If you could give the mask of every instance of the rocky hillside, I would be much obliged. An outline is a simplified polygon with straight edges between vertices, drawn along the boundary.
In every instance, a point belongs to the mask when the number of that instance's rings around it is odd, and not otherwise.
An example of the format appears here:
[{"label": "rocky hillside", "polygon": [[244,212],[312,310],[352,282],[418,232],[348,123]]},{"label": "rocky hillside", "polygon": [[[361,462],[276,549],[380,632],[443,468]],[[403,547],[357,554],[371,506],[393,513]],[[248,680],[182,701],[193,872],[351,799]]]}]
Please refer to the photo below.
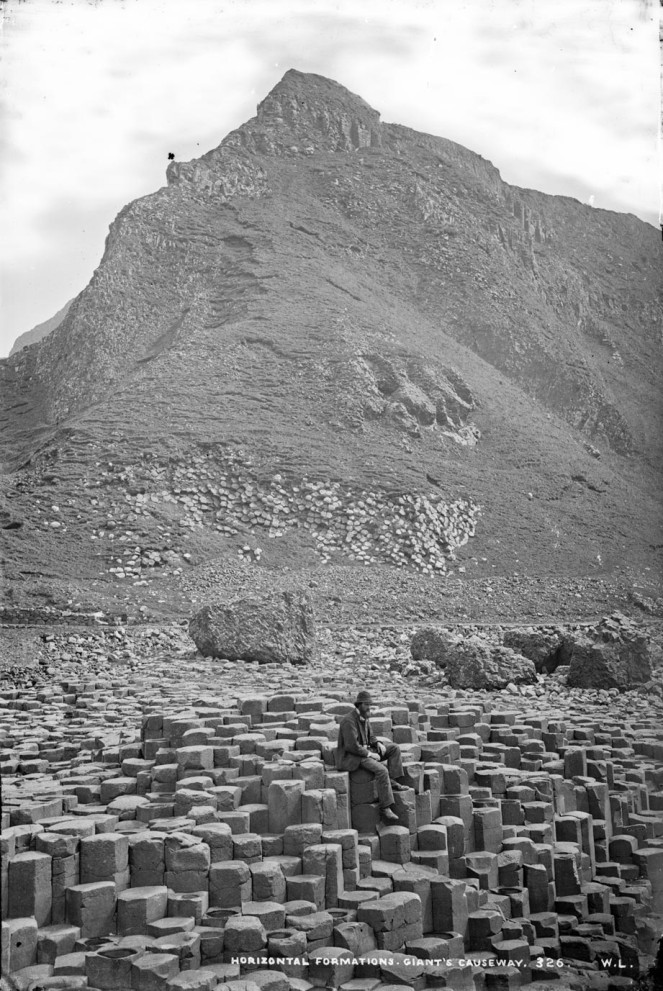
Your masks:
[{"label": "rocky hillside", "polygon": [[24,348],[41,340],[59,326],[65,318],[73,300],[69,300],[54,316],[43,322],[38,324],[30,330],[18,336],[14,342],[10,351],[10,356],[16,353]]},{"label": "rocky hillside", "polygon": [[572,200],[508,186],[491,163],[450,141],[381,122],[377,111],[333,81],[291,70],[258,107],[257,115],[196,161],[169,164],[166,187],[125,207],[111,226],[101,264],[58,327],[38,343],[0,362],[2,456],[9,479],[4,515],[7,572],[20,586],[38,574],[78,582],[149,586],[154,575],[240,555],[258,567],[352,565],[388,566],[430,576],[471,567],[478,574],[590,575],[619,567],[653,568],[660,548],[661,381],[661,242],[659,232],[634,217],[597,210]]}]

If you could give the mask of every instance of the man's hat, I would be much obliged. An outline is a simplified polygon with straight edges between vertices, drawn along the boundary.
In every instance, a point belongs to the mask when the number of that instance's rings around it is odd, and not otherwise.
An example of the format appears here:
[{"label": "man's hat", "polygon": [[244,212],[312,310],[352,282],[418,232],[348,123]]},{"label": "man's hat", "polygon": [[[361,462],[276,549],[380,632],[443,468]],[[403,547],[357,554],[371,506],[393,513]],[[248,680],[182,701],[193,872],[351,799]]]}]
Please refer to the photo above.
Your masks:
[{"label": "man's hat", "polygon": [[354,702],[355,706],[365,703],[371,705],[372,703],[372,697],[368,691],[359,691]]}]

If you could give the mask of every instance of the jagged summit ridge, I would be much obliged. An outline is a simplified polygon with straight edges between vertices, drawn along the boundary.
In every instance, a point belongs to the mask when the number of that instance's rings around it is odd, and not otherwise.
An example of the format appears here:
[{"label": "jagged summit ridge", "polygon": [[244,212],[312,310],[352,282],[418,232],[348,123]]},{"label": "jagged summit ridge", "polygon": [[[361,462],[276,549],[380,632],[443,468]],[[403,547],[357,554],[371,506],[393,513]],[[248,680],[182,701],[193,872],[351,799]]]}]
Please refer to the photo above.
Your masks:
[{"label": "jagged summit ridge", "polygon": [[379,114],[362,99],[335,81],[319,75],[290,69],[258,106],[256,116],[228,135],[219,146],[198,159],[185,163],[171,162],[166,172],[169,185],[188,184],[197,191],[228,199],[235,195],[259,197],[267,191],[266,176],[253,156],[263,155],[288,157],[328,152],[345,153],[365,148],[381,148],[382,134]]},{"label": "jagged summit ridge", "polygon": [[335,81],[317,74],[290,69],[258,105],[256,115],[224,138],[218,147],[189,162],[170,162],[167,171],[168,183],[174,185],[184,182],[225,197],[240,195],[256,197],[267,191],[265,177],[251,157],[257,155],[296,157],[328,152],[345,153],[366,149],[390,151],[396,154],[405,154],[413,140],[476,174],[497,193],[501,185],[499,170],[479,154],[443,137],[421,133],[399,124],[382,123],[380,114],[363,99]]}]

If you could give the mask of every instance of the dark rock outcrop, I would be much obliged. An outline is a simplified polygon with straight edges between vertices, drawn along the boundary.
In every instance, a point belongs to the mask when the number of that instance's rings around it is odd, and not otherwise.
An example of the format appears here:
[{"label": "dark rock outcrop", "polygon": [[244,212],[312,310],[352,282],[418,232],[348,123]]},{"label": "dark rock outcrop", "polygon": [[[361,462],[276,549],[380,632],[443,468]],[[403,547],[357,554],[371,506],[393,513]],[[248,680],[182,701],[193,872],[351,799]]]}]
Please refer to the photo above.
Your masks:
[{"label": "dark rock outcrop", "polygon": [[259,598],[240,598],[227,603],[206,604],[189,622],[189,632],[198,649],[203,655],[234,660],[256,661],[260,663],[284,663],[303,664],[312,660],[315,640],[315,627],[312,603],[308,595],[302,592],[285,592]]},{"label": "dark rock outcrop", "polygon": [[570,658],[567,684],[572,687],[589,688],[615,688],[625,691],[650,681],[652,676],[652,652],[650,640],[638,626],[620,613],[615,613],[582,633],[572,633],[565,640],[564,646]]}]

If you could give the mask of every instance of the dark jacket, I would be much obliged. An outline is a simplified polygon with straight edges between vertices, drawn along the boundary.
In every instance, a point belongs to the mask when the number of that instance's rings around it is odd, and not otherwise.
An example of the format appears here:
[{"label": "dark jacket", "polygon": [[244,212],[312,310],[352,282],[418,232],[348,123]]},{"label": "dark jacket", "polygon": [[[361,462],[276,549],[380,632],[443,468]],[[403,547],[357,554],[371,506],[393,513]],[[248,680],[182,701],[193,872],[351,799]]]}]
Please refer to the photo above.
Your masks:
[{"label": "dark jacket", "polygon": [[336,768],[340,771],[354,771],[359,767],[362,759],[374,755],[372,751],[378,741],[373,734],[368,720],[362,721],[356,708],[342,718],[339,728],[336,755]]}]

